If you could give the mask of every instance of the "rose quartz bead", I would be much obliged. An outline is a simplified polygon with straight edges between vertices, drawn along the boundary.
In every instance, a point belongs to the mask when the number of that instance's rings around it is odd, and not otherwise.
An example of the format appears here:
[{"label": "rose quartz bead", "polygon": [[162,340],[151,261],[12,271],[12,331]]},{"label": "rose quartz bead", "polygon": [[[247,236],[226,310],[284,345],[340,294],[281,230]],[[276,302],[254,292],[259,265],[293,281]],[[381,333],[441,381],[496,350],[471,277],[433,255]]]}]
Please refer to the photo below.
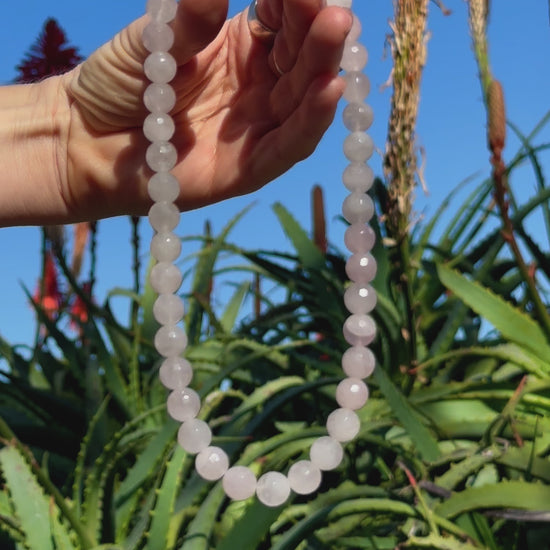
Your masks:
[{"label": "rose quartz bead", "polygon": [[214,481],[222,478],[229,468],[229,462],[227,454],[220,447],[209,446],[197,455],[195,461],[196,472],[204,479],[210,481]]},{"label": "rose quartz bead", "polygon": [[182,354],[187,345],[187,336],[184,330],[177,326],[167,325],[161,327],[156,333],[154,339],[154,345],[160,355],[164,357],[177,356]]},{"label": "rose quartz bead", "polygon": [[317,490],[321,483],[322,477],[321,470],[311,462],[306,460],[302,460],[293,464],[290,468],[287,476],[291,488],[295,493],[303,495],[310,494]]},{"label": "rose quartz bead", "polygon": [[181,240],[174,234],[170,232],[165,232],[161,233],[157,233],[153,238],[151,244],[151,255],[159,262],[171,262],[177,259],[181,252]]},{"label": "rose quartz bead", "polygon": [[344,241],[346,246],[350,252],[365,254],[374,248],[376,237],[375,233],[371,227],[362,223],[354,223],[347,228],[344,235]]},{"label": "rose quartz bead", "polygon": [[144,103],[147,109],[151,112],[158,112],[167,113],[171,111],[175,105],[176,101],[176,95],[174,89],[167,83],[162,84],[160,83],[151,83],[146,89],[144,95]]},{"label": "rose quartz bead", "polygon": [[162,51],[166,52],[170,50],[174,42],[174,32],[167,24],[157,21],[150,21],[144,29],[142,36],[142,41],[146,49],[150,52],[155,52]]},{"label": "rose quartz bead", "polygon": [[176,292],[181,285],[183,276],[181,270],[176,266],[170,262],[166,261],[162,261],[154,265],[150,274],[150,282],[153,289],[160,294],[171,294]]},{"label": "rose quartz bead", "polygon": [[340,408],[332,412],[327,419],[327,431],[332,438],[340,442],[346,442],[352,440],[358,435],[360,428],[360,421],[357,415],[354,411],[348,409]]},{"label": "rose quartz bead", "polygon": [[344,296],[344,302],[346,307],[351,313],[358,314],[365,314],[370,312],[375,308],[377,301],[377,296],[375,290],[371,285],[364,285],[356,283],[352,283],[346,290]]},{"label": "rose quartz bead", "polygon": [[364,132],[357,131],[359,132],[354,132],[345,138],[344,143],[344,153],[347,159],[353,162],[361,163],[367,161],[372,155],[374,151],[374,144],[372,138]]},{"label": "rose quartz bead", "polygon": [[359,131],[365,131],[372,125],[374,118],[373,110],[370,106],[364,103],[350,103],[344,108],[343,115],[343,121],[346,128],[352,132]]},{"label": "rose quartz bead", "polygon": [[342,367],[347,376],[357,378],[363,379],[371,376],[375,368],[376,361],[373,352],[368,348],[360,346],[353,346],[355,347],[348,348],[342,357]]},{"label": "rose quartz bead", "polygon": [[195,418],[194,419],[183,422],[178,431],[178,443],[185,451],[191,454],[196,454],[209,446],[211,442],[212,436],[210,428],[206,422]]},{"label": "rose quartz bead", "polygon": [[150,15],[153,20],[167,23],[171,21],[175,18],[177,11],[177,2],[174,0],[147,0],[146,9],[146,13]]},{"label": "rose quartz bead", "polygon": [[148,192],[151,199],[156,202],[174,202],[179,194],[179,182],[170,172],[161,172],[153,175],[148,183]]},{"label": "rose quartz bead", "polygon": [[352,26],[346,38],[346,42],[352,42],[357,41],[362,31],[362,25],[360,19],[353,13],[353,21]]},{"label": "rose quartz bead", "polygon": [[343,409],[357,410],[363,407],[367,402],[369,395],[369,391],[367,386],[361,379],[355,378],[346,378],[338,384],[336,392],[336,401]]},{"label": "rose quartz bead", "polygon": [[365,193],[370,190],[374,181],[374,173],[371,167],[363,163],[355,163],[353,162],[347,166],[343,173],[342,180],[347,189],[353,192],[361,192]]},{"label": "rose quartz bead", "polygon": [[152,205],[149,211],[148,216],[150,224],[158,233],[166,232],[164,233],[171,232],[178,225],[180,218],[180,213],[178,208],[172,203],[161,201]]},{"label": "rose quartz bead", "polygon": [[169,357],[164,360],[159,370],[159,378],[161,382],[166,388],[171,390],[182,389],[188,386],[191,382],[193,375],[193,370],[191,364],[185,359],[181,357]]},{"label": "rose quartz bead", "polygon": [[347,196],[343,203],[342,212],[344,217],[350,224],[357,223],[365,223],[371,220],[374,213],[374,203],[370,196],[361,192],[354,192]]},{"label": "rose quartz bead", "polygon": [[259,500],[265,505],[269,507],[276,507],[284,504],[290,495],[291,490],[288,478],[284,475],[278,472],[268,472],[260,477],[257,483],[256,494]]},{"label": "rose quartz bead", "polygon": [[365,346],[370,344],[374,339],[376,335],[376,325],[373,319],[369,315],[357,314],[353,314],[346,319],[343,328],[343,333],[344,337],[349,344],[353,346]]},{"label": "rose quartz bead", "polygon": [[181,299],[177,296],[173,294],[160,294],[155,301],[153,308],[153,314],[158,323],[162,325],[174,325],[182,319],[184,314],[184,305]]},{"label": "rose quartz bead", "polygon": [[181,389],[175,390],[170,393],[167,400],[167,410],[170,416],[175,420],[183,422],[195,418],[200,410],[201,404],[199,395],[193,390],[189,388],[185,388]]},{"label": "rose quartz bead", "polygon": [[375,278],[377,269],[376,259],[369,253],[364,254],[356,253],[348,258],[345,269],[348,277],[351,281],[364,284],[369,283]]},{"label": "rose quartz bead", "polygon": [[174,121],[170,115],[166,113],[155,112],[148,115],[144,121],[143,130],[145,136],[149,141],[154,142],[168,141],[173,137],[175,130],[175,125]]},{"label": "rose quartz bead", "polygon": [[364,73],[357,71],[350,71],[343,75],[346,86],[343,96],[346,101],[360,103],[367,97],[370,91],[370,80]]},{"label": "rose quartz bead", "polygon": [[247,499],[253,496],[256,491],[257,482],[256,477],[250,469],[244,466],[235,466],[228,469],[224,475],[222,483],[225,492],[228,497],[234,500],[239,501]]},{"label": "rose quartz bead", "polygon": [[173,169],[177,161],[177,151],[172,143],[160,141],[162,142],[155,142],[150,144],[146,151],[146,162],[150,169],[156,172],[168,172]]},{"label": "rose quartz bead", "polygon": [[343,458],[344,453],[341,443],[329,436],[324,436],[317,439],[312,445],[310,452],[310,458],[312,463],[317,466],[320,470],[327,471],[333,470],[339,466]]},{"label": "rose quartz bead", "polygon": [[361,44],[357,42],[347,42],[344,47],[340,67],[345,71],[362,71],[368,63],[368,53],[365,47]]},{"label": "rose quartz bead", "polygon": [[165,84],[171,81],[175,77],[177,70],[177,65],[175,60],[172,55],[166,52],[156,51],[147,57],[144,63],[144,72],[148,79],[152,82],[160,84]]}]

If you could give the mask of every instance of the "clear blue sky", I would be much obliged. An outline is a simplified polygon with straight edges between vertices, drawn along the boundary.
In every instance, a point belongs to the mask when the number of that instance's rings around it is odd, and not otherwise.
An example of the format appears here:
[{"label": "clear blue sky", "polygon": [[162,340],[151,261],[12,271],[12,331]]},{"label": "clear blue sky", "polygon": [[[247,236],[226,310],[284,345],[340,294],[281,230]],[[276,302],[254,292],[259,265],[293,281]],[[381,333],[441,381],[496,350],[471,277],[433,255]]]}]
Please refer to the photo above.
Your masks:
[{"label": "clear blue sky", "polygon": [[[483,176],[489,173],[484,114],[476,67],[471,50],[464,0],[444,0],[452,15],[444,16],[435,4],[431,4],[428,63],[424,75],[417,137],[426,154],[425,176],[430,194],[426,197],[418,190],[417,210],[432,212],[453,187],[477,171]],[[344,227],[336,219],[346,192],[339,177],[346,163],[340,148],[345,131],[338,117],[313,156],[255,195],[236,199],[184,215],[178,231],[183,235],[200,233],[206,219],[211,220],[215,232],[219,231],[234,214],[252,202],[257,204],[233,232],[233,242],[251,247],[283,249],[288,246],[269,208],[279,200],[310,228],[310,191],[313,184],[320,183],[325,190],[330,241],[341,248]],[[521,3],[510,0],[493,0],[491,4],[490,31],[491,58],[494,75],[504,84],[508,117],[527,134],[550,107],[549,90],[550,31],[547,0],[527,0]],[[16,76],[15,67],[38,35],[45,20],[54,16],[65,30],[71,43],[79,48],[85,57],[143,11],[145,0],[96,0],[92,2],[20,0],[4,3],[0,32],[4,46],[0,55],[0,83],[7,84]],[[0,292],[2,307],[0,315],[0,334],[12,343],[30,343],[34,329],[33,315],[21,289],[21,282],[32,291],[39,273],[39,231],[35,228],[0,229],[0,253],[3,268],[0,273]],[[392,0],[354,0],[354,9],[363,23],[362,42],[369,48],[370,60],[366,71],[373,83],[369,100],[376,114],[372,134],[378,148],[383,151],[391,91],[383,88],[391,69],[391,59],[385,43],[392,11]],[[131,283],[130,227],[126,217],[101,222],[99,228],[98,300],[102,302],[106,291],[116,286],[129,287]],[[242,0],[230,0],[230,15],[242,9],[249,3]],[[518,147],[511,138],[504,153],[510,159]],[[380,155],[373,159],[374,170],[380,175]],[[525,193],[532,192],[533,178],[525,182]],[[144,242],[149,240],[151,233],[144,231]],[[545,132],[546,141],[550,141],[550,132]],[[545,168],[548,176],[549,167],[546,159]]]}]

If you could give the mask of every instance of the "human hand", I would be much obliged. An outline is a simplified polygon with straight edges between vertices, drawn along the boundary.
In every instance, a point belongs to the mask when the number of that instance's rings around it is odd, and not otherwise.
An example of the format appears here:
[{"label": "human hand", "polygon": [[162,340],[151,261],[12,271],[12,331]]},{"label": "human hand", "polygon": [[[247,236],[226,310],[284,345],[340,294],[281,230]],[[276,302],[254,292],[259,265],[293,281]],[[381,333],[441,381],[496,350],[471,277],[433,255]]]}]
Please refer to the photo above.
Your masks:
[{"label": "human hand", "polygon": [[[179,208],[190,209],[258,189],[312,153],[333,118],[344,84],[337,76],[343,44],[352,22],[350,11],[335,7],[321,8],[321,0],[258,0],[257,11],[262,21],[277,32],[273,45],[260,42],[249,34],[246,10],[226,22],[227,0],[181,0],[174,26],[176,42],[171,51],[178,63],[178,73],[172,84],[177,93],[177,102],[172,114],[177,128],[172,141],[178,151],[178,163],[172,172],[180,182]],[[144,17],[130,25],[73,71],[62,77],[62,85],[69,99],[69,128],[59,149],[61,155],[59,187],[71,219],[91,219],[123,214],[144,214],[151,202],[147,195],[146,182],[151,174],[144,161],[147,143],[141,128],[146,112],[142,102],[143,93],[148,84],[141,65],[148,54],[142,44],[141,33],[148,20]],[[281,77],[273,66],[278,66],[284,73]]]}]

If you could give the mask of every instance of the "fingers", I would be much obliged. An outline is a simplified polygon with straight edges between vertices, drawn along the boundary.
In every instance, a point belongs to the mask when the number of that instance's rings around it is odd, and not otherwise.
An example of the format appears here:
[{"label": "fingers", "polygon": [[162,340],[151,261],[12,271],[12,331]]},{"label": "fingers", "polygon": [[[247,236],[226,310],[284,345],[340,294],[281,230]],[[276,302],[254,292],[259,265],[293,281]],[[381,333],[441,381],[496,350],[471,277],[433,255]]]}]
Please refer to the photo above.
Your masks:
[{"label": "fingers", "polygon": [[262,138],[254,152],[252,164],[250,168],[248,180],[255,183],[257,189],[282,174],[292,166],[312,154],[323,135],[330,125],[335,115],[337,104],[345,88],[343,80],[337,77],[323,75],[314,80],[305,94],[304,99],[283,124],[267,134]]},{"label": "fingers", "polygon": [[270,102],[273,114],[281,122],[285,120],[300,103],[304,95],[314,79],[320,75],[337,75],[346,36],[350,29],[353,21],[349,11],[333,7],[329,7],[322,10],[317,16],[310,27],[308,33],[304,39],[295,64],[291,71],[280,78],[277,82],[270,97]]}]

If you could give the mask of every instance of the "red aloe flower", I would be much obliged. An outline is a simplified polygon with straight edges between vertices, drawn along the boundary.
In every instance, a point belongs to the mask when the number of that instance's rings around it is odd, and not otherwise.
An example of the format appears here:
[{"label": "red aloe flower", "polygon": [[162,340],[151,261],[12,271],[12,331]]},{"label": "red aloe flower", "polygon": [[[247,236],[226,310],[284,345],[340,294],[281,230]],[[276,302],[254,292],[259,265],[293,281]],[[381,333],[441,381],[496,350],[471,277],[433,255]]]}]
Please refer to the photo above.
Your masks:
[{"label": "red aloe flower", "polygon": [[67,47],[67,39],[65,34],[55,19],[50,18],[46,22],[42,31],[37,40],[31,47],[21,64],[16,67],[20,75],[14,81],[20,83],[26,83],[35,82],[52,75],[61,74],[69,70],[75,66],[83,59],[78,53],[76,48],[72,47]]},{"label": "red aloe flower", "polygon": [[48,318],[53,319],[59,315],[63,299],[63,296],[59,289],[57,269],[52,253],[48,251],[45,258],[44,280],[38,281],[37,288],[33,296],[33,301],[43,309]]},{"label": "red aloe flower", "polygon": [[[82,325],[88,321],[89,317],[89,310],[86,302],[80,295],[76,295],[71,305],[69,312],[71,318],[70,325],[71,329],[82,333]],[[90,282],[82,283],[82,290],[83,294],[89,297],[91,296],[91,289],[92,287]]]}]

